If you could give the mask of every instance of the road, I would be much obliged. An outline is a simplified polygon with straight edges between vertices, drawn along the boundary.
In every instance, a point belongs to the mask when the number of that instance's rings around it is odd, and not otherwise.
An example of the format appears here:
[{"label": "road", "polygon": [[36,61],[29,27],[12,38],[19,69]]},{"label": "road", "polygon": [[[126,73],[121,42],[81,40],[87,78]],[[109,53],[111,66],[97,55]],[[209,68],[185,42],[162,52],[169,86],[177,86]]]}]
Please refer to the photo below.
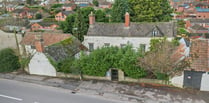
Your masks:
[{"label": "road", "polygon": [[45,86],[34,84],[17,81],[2,79],[0,79],[0,103],[121,103],[111,100],[105,99],[101,97],[97,96],[90,96],[82,94],[76,93],[78,94],[72,94],[70,90],[67,90],[59,88]]}]

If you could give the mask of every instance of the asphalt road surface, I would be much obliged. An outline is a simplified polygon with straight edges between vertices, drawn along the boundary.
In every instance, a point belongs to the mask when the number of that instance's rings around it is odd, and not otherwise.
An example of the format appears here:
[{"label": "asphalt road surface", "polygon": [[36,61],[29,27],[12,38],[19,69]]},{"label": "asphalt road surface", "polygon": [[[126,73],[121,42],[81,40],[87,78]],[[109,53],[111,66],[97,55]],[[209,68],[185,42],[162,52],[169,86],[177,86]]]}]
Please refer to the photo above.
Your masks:
[{"label": "asphalt road surface", "polygon": [[72,94],[70,90],[66,90],[64,89],[51,87],[34,84],[27,83],[23,82],[16,81],[3,79],[0,79],[0,103],[121,103],[112,100],[104,99],[103,97],[95,96],[90,96],[82,94]]}]

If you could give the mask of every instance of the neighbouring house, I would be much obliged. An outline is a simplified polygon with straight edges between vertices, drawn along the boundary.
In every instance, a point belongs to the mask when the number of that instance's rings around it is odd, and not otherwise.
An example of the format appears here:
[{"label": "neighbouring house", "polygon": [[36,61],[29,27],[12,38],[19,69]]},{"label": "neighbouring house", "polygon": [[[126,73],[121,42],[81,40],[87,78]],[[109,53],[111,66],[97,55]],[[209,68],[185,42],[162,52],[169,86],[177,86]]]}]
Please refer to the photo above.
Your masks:
[{"label": "neighbouring house", "polygon": [[27,18],[30,19],[35,18],[36,14],[41,12],[37,9],[29,9],[27,12]]},{"label": "neighbouring house", "polygon": [[65,21],[65,20],[69,14],[73,14],[75,12],[71,11],[63,11],[59,12],[59,13],[55,15],[55,20],[58,21]]},{"label": "neighbouring house", "polygon": [[176,31],[177,27],[175,22],[162,22],[152,23],[140,22],[138,23],[134,22],[130,22],[130,18],[129,13],[125,13],[125,23],[99,23],[95,22],[95,16],[92,12],[89,16],[89,28],[87,34],[84,38],[83,44],[91,51],[97,48],[105,46],[118,46],[122,47],[127,44],[132,44],[132,46],[136,49],[140,47],[141,48],[146,51],[149,49],[150,45],[150,41],[152,38],[165,37],[169,40],[173,39],[176,35]]},{"label": "neighbouring house", "polygon": [[62,7],[63,10],[66,11],[72,11],[76,8],[76,4],[72,3],[67,3],[69,4],[64,4]]},{"label": "neighbouring house", "polygon": [[10,4],[6,6],[6,11],[11,12],[15,10],[17,5],[14,5]]},{"label": "neighbouring house", "polygon": [[27,16],[27,10],[23,9],[17,9],[13,11],[12,14],[14,18],[26,18]]},{"label": "neighbouring house", "polygon": [[191,64],[189,68],[186,68],[181,76],[177,76],[171,79],[171,83],[176,86],[182,87],[189,88],[197,89],[203,91],[209,91],[209,81],[208,83],[209,76],[208,71],[209,73],[209,40],[205,38],[200,38],[200,37],[198,38],[190,38],[189,54],[189,58],[187,59],[190,59]]},{"label": "neighbouring house", "polygon": [[65,34],[53,32],[27,32],[24,37],[20,43],[22,50],[22,54],[31,55],[32,57],[28,66],[28,72],[31,74],[41,75],[52,76],[56,76],[56,70],[54,66],[50,63],[49,59],[55,61],[55,62],[60,61],[68,57],[72,57],[74,56],[81,51],[84,47],[79,41],[79,40],[69,34]]},{"label": "neighbouring house", "polygon": [[112,4],[111,3],[106,1],[107,0],[98,0],[99,4],[99,6],[97,7],[102,8],[111,8]]},{"label": "neighbouring house", "polygon": [[55,29],[59,26],[58,25],[57,23],[49,22],[40,22],[32,24],[30,28],[32,32],[33,31],[46,30],[57,30]]},{"label": "neighbouring house", "polygon": [[86,7],[90,5],[88,4],[90,4],[94,1],[92,0],[74,0],[74,3],[78,5],[76,6],[82,7]]},{"label": "neighbouring house", "polygon": [[174,19],[178,19],[193,18],[209,18],[209,11],[208,7],[209,5],[209,1],[207,0],[171,0],[170,3],[171,5],[175,11],[176,12],[178,12],[174,15]]},{"label": "neighbouring house", "polygon": [[209,19],[189,19],[191,20],[186,20],[185,23],[185,27],[189,33],[209,33]]}]

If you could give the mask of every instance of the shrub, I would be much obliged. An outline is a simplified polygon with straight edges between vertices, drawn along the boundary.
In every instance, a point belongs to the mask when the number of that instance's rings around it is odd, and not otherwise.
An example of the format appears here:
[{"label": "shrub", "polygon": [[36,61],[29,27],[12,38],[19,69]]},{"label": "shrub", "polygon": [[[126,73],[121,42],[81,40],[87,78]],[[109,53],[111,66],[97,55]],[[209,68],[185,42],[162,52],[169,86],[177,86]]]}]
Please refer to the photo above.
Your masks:
[{"label": "shrub", "polygon": [[74,67],[76,68],[80,68],[83,74],[94,76],[105,76],[105,74],[110,68],[114,68],[121,69],[124,71],[125,75],[129,77],[136,78],[144,77],[146,74],[146,72],[136,64],[137,60],[137,56],[138,57],[140,53],[132,49],[132,46],[128,45],[128,46],[122,48],[116,47],[106,47],[100,48],[94,51],[88,55],[82,55],[75,65]]},{"label": "shrub", "polygon": [[20,65],[18,58],[18,56],[16,56],[14,51],[12,49],[8,48],[6,49],[4,49],[0,51],[0,72],[11,72],[15,70],[19,69]]}]

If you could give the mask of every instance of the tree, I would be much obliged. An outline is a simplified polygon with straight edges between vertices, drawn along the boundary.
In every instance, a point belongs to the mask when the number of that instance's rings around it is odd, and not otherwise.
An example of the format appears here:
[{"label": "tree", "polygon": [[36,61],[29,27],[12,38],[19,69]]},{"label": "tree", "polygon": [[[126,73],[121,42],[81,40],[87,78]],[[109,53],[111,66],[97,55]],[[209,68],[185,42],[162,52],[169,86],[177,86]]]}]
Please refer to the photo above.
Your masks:
[{"label": "tree", "polygon": [[18,56],[16,56],[15,52],[11,49],[9,48],[7,48],[0,51],[0,72],[11,72],[15,70],[19,69],[20,65],[19,63]]},{"label": "tree", "polygon": [[28,5],[32,5],[34,1],[35,0],[26,0],[26,2]]},{"label": "tree", "polygon": [[93,4],[98,7],[99,5],[99,4],[98,0],[93,0]]},{"label": "tree", "polygon": [[115,1],[112,8],[111,16],[112,22],[123,22],[124,21],[124,17],[125,13],[129,11],[129,7],[128,2],[127,0],[115,0]]},{"label": "tree", "polygon": [[81,10],[78,10],[76,16],[75,21],[73,26],[73,30],[72,31],[74,36],[76,37],[81,41],[85,40],[84,39],[84,35],[86,35],[88,28],[87,23],[86,23],[83,15]]},{"label": "tree", "polygon": [[76,14],[70,14],[72,15],[68,15],[65,21],[60,22],[59,26],[61,27],[58,27],[62,30],[63,30],[64,33],[69,33],[73,34],[73,28],[75,20],[75,18]]},{"label": "tree", "polygon": [[42,14],[41,13],[37,13],[35,16],[36,19],[41,19],[42,18]]},{"label": "tree", "polygon": [[131,18],[132,16],[131,20],[137,22],[152,22],[167,21],[171,20],[171,14],[173,10],[171,8],[169,4],[168,0],[129,0],[129,4],[131,8]]},{"label": "tree", "polygon": [[152,39],[151,42],[151,46],[150,51],[146,53],[144,57],[139,57],[139,61],[138,64],[149,72],[154,74],[156,76],[159,74],[164,74],[167,76],[172,76],[180,71],[181,71],[185,68],[190,66],[190,63],[188,59],[184,57],[183,57],[177,52],[177,48],[176,44],[173,43],[169,41],[164,38],[162,39]]},{"label": "tree", "polygon": [[96,10],[95,13],[96,22],[107,22],[108,21],[108,17],[107,19],[105,12],[102,10]]}]

